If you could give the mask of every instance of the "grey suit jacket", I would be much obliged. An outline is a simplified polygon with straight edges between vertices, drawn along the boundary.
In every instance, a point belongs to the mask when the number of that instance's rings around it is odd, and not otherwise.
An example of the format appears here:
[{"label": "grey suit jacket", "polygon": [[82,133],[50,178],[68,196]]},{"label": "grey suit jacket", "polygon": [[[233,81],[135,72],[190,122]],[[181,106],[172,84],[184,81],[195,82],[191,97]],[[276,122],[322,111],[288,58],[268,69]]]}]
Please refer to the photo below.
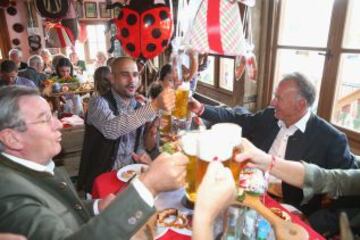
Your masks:
[{"label": "grey suit jacket", "polygon": [[[326,193],[335,198],[343,196],[352,196],[352,197],[360,195],[360,169],[338,169],[330,170],[321,168],[316,165],[303,162],[305,169],[305,174],[303,190],[304,200],[303,198],[303,203],[305,203],[312,198],[315,194]],[[352,227],[356,228],[360,228],[360,216],[359,212],[360,206],[360,201],[355,201],[352,206],[348,206],[347,212],[351,213],[350,223]]]},{"label": "grey suit jacket", "polygon": [[119,196],[115,200],[106,210],[99,215],[94,217],[92,210],[92,202],[84,202],[80,200],[67,174],[61,169],[55,169],[55,176],[48,173],[34,171],[16,163],[0,155],[0,232],[10,232],[24,235],[31,239],[39,240],[46,239],[129,239],[148,219],[156,210],[148,206],[138,194],[134,187],[130,184],[128,188]]}]

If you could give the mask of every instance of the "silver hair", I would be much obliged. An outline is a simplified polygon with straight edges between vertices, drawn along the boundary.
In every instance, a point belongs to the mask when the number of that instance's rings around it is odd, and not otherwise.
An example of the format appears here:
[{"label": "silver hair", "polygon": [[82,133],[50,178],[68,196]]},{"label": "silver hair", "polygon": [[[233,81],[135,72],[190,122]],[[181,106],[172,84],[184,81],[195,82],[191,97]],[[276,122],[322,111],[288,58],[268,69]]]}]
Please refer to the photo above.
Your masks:
[{"label": "silver hair", "polygon": [[43,62],[43,61],[40,55],[33,55],[29,57],[28,61],[28,65],[31,67],[37,66],[38,64],[42,64]]},{"label": "silver hair", "polygon": [[8,54],[9,54],[9,57],[14,54],[19,55],[17,56],[22,57],[22,51],[20,49],[14,48],[10,50]]},{"label": "silver hair", "polygon": [[294,73],[287,74],[284,76],[280,83],[286,81],[294,81],[297,87],[299,95],[303,97],[306,101],[309,107],[314,103],[316,96],[316,92],[315,87],[305,75],[301,73],[297,72],[292,72]]},{"label": "silver hair", "polygon": [[[8,128],[23,132],[27,130],[27,128],[24,120],[22,119],[19,107],[19,101],[21,97],[28,96],[40,96],[39,90],[32,88],[27,87],[12,85],[14,86],[1,87],[0,90],[0,131]],[[0,142],[0,152],[4,151],[4,145]]]}]

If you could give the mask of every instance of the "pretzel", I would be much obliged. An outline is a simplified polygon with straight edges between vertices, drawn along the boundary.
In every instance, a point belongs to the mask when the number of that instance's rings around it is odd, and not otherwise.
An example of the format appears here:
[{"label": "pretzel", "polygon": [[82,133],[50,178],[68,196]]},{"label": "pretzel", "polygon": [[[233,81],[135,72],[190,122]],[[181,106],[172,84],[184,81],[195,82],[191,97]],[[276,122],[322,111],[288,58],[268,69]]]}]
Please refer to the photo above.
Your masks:
[{"label": "pretzel", "polygon": [[270,208],[271,211],[283,220],[286,221],[290,221],[291,219],[290,215],[284,211],[278,208]]},{"label": "pretzel", "polygon": [[169,209],[165,209],[158,214],[157,219],[157,225],[163,227],[186,228],[188,228],[188,222],[189,222],[188,218],[177,209],[173,208],[167,208]]}]

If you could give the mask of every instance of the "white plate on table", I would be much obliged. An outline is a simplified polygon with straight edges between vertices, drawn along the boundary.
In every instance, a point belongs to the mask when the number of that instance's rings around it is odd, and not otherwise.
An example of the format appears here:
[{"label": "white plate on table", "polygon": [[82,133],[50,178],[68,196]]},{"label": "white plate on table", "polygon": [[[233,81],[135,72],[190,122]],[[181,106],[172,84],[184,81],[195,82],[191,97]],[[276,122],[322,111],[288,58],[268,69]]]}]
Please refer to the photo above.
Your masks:
[{"label": "white plate on table", "polygon": [[117,178],[120,180],[124,182],[128,182],[134,175],[138,175],[140,174],[142,169],[147,170],[149,166],[144,164],[130,164],[132,165],[128,165],[122,168],[117,171]]}]

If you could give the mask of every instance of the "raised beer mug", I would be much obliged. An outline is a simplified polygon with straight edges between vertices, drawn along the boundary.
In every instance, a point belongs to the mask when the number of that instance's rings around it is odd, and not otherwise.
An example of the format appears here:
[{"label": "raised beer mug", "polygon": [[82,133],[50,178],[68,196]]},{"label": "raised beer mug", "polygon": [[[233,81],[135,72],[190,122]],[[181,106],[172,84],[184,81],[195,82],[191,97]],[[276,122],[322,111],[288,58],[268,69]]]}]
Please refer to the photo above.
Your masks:
[{"label": "raised beer mug", "polygon": [[241,152],[241,145],[242,129],[239,125],[232,123],[219,123],[214,125],[213,125],[211,129],[219,133],[218,136],[221,141],[225,141],[232,146],[232,157],[230,162],[229,163],[229,168],[231,169],[235,182],[238,183],[240,171],[246,164],[246,162],[242,163],[239,163],[235,161],[235,155]]},{"label": "raised beer mug", "polygon": [[176,119],[181,120],[186,120],[188,115],[188,102],[190,87],[190,83],[184,81],[180,86],[179,85],[175,91],[176,97],[175,103],[175,107],[172,113],[172,114]]},{"label": "raised beer mug", "polygon": [[186,132],[181,138],[180,142],[182,149],[183,153],[188,157],[189,161],[187,165],[186,174],[186,179],[185,190],[187,199],[194,203],[196,199],[196,175],[197,153],[197,148],[199,132],[198,131],[195,131],[191,132]]}]

